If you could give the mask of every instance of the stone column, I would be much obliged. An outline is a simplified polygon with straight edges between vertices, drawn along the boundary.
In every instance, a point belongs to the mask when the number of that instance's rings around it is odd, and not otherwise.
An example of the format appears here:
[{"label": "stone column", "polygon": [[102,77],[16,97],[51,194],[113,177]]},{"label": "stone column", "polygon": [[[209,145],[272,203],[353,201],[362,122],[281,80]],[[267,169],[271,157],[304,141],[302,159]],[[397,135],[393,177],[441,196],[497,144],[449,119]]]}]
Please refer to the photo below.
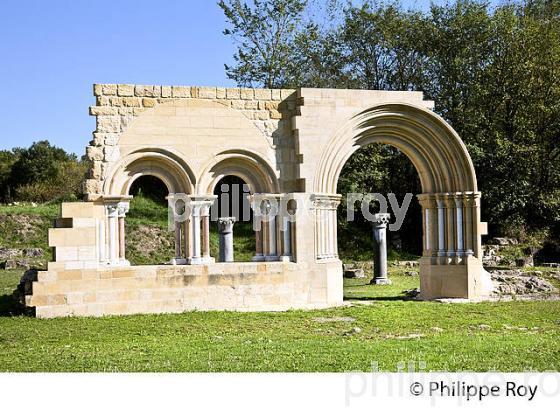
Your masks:
[{"label": "stone column", "polygon": [[234,262],[233,234],[233,228],[236,218],[234,217],[223,217],[218,219],[219,245],[219,262]]},{"label": "stone column", "polygon": [[191,218],[189,223],[191,232],[190,237],[189,250],[192,252],[190,257],[187,259],[187,263],[194,264],[213,263],[214,259],[210,255],[210,235],[209,231],[210,221],[210,209],[217,197],[213,195],[206,195],[204,196],[190,196],[187,205],[190,209]]},{"label": "stone column", "polygon": [[131,264],[126,260],[125,252],[126,254],[125,247],[125,216],[129,209],[129,202],[120,202],[118,205],[118,223],[119,257],[119,264],[127,266]]},{"label": "stone column", "polygon": [[186,261],[188,261],[192,254],[192,243],[190,225],[190,217],[183,222],[183,248],[184,255],[183,255]]},{"label": "stone column", "polygon": [[455,227],[456,221],[456,213],[455,208],[454,193],[446,193],[444,199],[444,206],[446,213],[446,224],[447,254],[447,263],[451,263],[454,259],[456,255],[456,231]]},{"label": "stone column", "polygon": [[436,201],[433,194],[419,194],[417,196],[422,209],[423,229],[423,242],[424,240],[423,253],[423,257],[431,257],[435,256],[438,249],[438,224],[437,222],[438,218]]},{"label": "stone column", "polygon": [[387,251],[386,228],[390,218],[390,214],[380,213],[382,214],[375,214],[373,222],[373,231],[374,239],[377,245],[374,250],[374,275],[370,283],[371,284],[384,285],[391,284],[391,282],[388,278],[387,267]]},{"label": "stone column", "polygon": [[257,224],[261,225],[256,229],[255,230],[255,240],[256,246],[255,255],[252,259],[252,260],[257,262],[262,261],[264,261],[263,248],[263,232],[262,221],[261,221]]},{"label": "stone column", "polygon": [[108,203],[106,205],[108,224],[108,247],[109,265],[117,265],[119,260],[118,257],[118,245],[117,241],[118,235],[117,221],[118,215],[118,203]]},{"label": "stone column", "polygon": [[283,250],[281,260],[287,262],[292,260],[291,231],[291,225],[292,225],[287,216],[284,216],[283,219],[282,233],[283,243]]},{"label": "stone column", "polygon": [[464,244],[463,221],[463,199],[460,193],[454,197],[456,208],[456,224],[457,246],[457,255],[460,259],[464,254]]},{"label": "stone column", "polygon": [[267,225],[268,227],[268,239],[267,237],[268,245],[268,251],[265,257],[265,261],[274,261],[278,260],[277,243],[277,235],[276,216],[272,216],[269,220]]},{"label": "stone column", "polygon": [[172,264],[186,264],[187,262],[186,258],[182,254],[184,243],[183,227],[181,222],[175,222],[174,236],[175,242],[175,256],[172,260]]},{"label": "stone column", "polygon": [[192,250],[192,254],[187,263],[194,264],[198,264],[202,263],[201,250],[200,224],[200,206],[198,205],[192,204],[191,223],[191,228],[192,232],[191,235],[193,243]]},{"label": "stone column", "polygon": [[442,257],[446,256],[445,239],[445,214],[444,201],[442,196],[438,194],[436,197],[437,209],[437,227],[438,233],[437,256]]},{"label": "stone column", "polygon": [[337,240],[337,208],[340,203],[341,195],[313,194],[312,198],[315,210],[316,224],[316,258],[319,260],[334,259],[338,259]]},{"label": "stone column", "polygon": [[210,235],[209,231],[210,229],[210,225],[209,206],[204,205],[202,209],[203,212],[201,216],[202,226],[202,257],[205,261],[210,259]]}]

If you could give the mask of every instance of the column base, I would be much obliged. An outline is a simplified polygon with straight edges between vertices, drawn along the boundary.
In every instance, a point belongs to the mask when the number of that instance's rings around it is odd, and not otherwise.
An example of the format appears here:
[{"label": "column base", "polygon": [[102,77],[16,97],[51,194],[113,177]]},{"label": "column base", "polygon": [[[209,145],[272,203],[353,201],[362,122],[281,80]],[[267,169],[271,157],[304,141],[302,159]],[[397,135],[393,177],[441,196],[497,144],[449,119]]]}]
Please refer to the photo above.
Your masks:
[{"label": "column base", "polygon": [[264,255],[256,255],[252,257],[252,261],[255,262],[261,262],[265,261],[265,259]]},{"label": "column base", "polygon": [[187,259],[183,258],[172,258],[171,260],[171,264],[174,265],[183,265],[187,264]]},{"label": "column base", "polygon": [[386,278],[373,278],[370,282],[370,284],[375,285],[391,285],[392,283],[392,281],[390,279]]},{"label": "column base", "polygon": [[108,266],[122,266],[121,263],[122,262],[118,259],[116,260],[107,260],[103,262],[99,263]]},{"label": "column base", "polygon": [[120,266],[131,266],[131,265],[129,261],[125,259],[121,259],[118,264]]},{"label": "column base", "polygon": [[291,262],[292,260],[292,256],[290,255],[284,255],[279,258],[279,261],[286,262]]},{"label": "column base", "polygon": [[268,262],[269,261],[279,261],[279,256],[275,255],[268,255],[264,257],[264,260]]},{"label": "column base", "polygon": [[186,263],[189,264],[194,265],[215,263],[215,258],[211,257],[190,257],[192,258],[188,258]]}]

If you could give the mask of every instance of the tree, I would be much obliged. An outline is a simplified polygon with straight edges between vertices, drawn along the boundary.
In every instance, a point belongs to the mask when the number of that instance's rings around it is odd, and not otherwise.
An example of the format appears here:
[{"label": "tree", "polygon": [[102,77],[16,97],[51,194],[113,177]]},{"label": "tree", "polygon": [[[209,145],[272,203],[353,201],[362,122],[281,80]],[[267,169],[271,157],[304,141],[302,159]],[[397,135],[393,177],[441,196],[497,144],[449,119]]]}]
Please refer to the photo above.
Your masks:
[{"label": "tree", "polygon": [[293,59],[291,58],[294,39],[298,32],[307,0],[253,0],[251,6],[239,0],[221,0],[217,3],[223,10],[230,27],[224,30],[224,34],[231,36],[239,48],[234,56],[235,65],[231,66],[225,65],[227,76],[243,86],[262,85],[269,88],[282,88],[287,81],[288,74],[292,69]]},{"label": "tree", "polygon": [[47,140],[32,143],[31,148],[17,148],[13,150],[19,157],[12,167],[11,176],[14,186],[19,186],[34,182],[40,182],[55,179],[59,172],[59,164],[71,161],[76,161],[76,155],[65,153],[64,149],[52,146]]},{"label": "tree", "polygon": [[[267,85],[423,91],[426,97],[435,101],[435,111],[453,126],[465,143],[475,166],[482,197],[483,219],[490,221],[490,234],[535,233],[550,227],[552,237],[560,235],[560,0],[523,0],[517,3],[507,3],[491,8],[485,0],[457,0],[441,6],[432,5],[428,12],[407,11],[397,3],[382,3],[366,0],[358,7],[349,2],[332,25],[321,25],[318,21],[297,19],[283,49],[281,71],[272,81],[267,81],[271,68],[252,56],[249,45],[269,48],[270,38],[249,36],[252,29],[236,31],[239,56],[244,55],[243,64],[228,74],[242,85]],[[368,149],[351,157],[338,183],[342,193],[354,188],[365,189],[367,184],[397,191],[409,184],[414,169],[397,151]],[[258,16],[264,20],[253,26],[274,28],[274,21],[262,12]],[[267,7],[284,4],[282,0],[268,0]],[[253,13],[264,8],[260,7],[249,8]]]},{"label": "tree", "polygon": [[13,188],[11,184],[11,176],[12,168],[13,164],[17,161],[18,155],[12,151],[2,150],[0,153],[0,201],[7,202],[11,200],[13,193]]}]

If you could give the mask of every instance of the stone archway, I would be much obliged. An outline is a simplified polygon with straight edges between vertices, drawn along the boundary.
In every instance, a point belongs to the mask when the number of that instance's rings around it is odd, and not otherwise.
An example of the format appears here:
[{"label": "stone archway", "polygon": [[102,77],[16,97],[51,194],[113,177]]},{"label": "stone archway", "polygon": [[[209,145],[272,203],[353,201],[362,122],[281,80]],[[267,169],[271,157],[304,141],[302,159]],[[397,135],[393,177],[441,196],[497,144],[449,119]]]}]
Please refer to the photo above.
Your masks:
[{"label": "stone archway", "polygon": [[167,186],[169,193],[194,193],[195,179],[193,173],[185,162],[178,156],[169,151],[160,149],[142,149],[128,154],[112,167],[109,171],[103,187],[103,195],[128,195],[130,188],[136,179],[142,176],[149,175],[159,178]]},{"label": "stone archway", "polygon": [[234,175],[246,181],[252,194],[257,193],[279,193],[279,184],[278,179],[271,165],[258,154],[247,150],[229,150],[217,154],[202,170],[197,188],[200,193],[212,194],[216,185],[222,178],[228,175]]},{"label": "stone archway", "polygon": [[420,267],[421,285],[421,296],[427,299],[447,297],[474,298],[487,295],[491,287],[488,273],[483,268],[481,262],[481,235],[486,234],[486,224],[480,221],[480,194],[477,190],[476,174],[471,159],[464,144],[454,130],[440,117],[427,109],[402,103],[374,106],[354,116],[332,136],[320,157],[315,180],[314,192],[320,193],[327,215],[326,222],[319,221],[319,231],[329,235],[323,249],[331,250],[330,255],[336,257],[336,237],[332,226],[336,213],[336,206],[329,206],[328,202],[336,202],[336,188],[339,175],[346,161],[360,147],[373,143],[385,143],[396,147],[408,156],[418,172],[423,190],[418,197],[422,207],[423,231],[423,250]]}]

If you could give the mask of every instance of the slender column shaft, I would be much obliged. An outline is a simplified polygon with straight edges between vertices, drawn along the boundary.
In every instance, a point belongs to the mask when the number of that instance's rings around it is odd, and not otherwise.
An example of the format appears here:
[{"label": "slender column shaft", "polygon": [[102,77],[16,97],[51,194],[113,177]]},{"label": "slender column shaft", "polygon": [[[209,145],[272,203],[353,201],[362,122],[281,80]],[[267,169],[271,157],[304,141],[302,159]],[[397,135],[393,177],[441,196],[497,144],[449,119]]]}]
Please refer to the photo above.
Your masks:
[{"label": "slender column shaft", "polygon": [[255,231],[256,254],[255,257],[262,257],[263,255],[262,233],[262,223],[260,229],[256,230]]},{"label": "slender column shaft", "polygon": [[235,218],[231,217],[227,217],[218,219],[219,241],[219,262],[234,262],[233,230],[233,226],[235,222]]},{"label": "slender column shaft", "polygon": [[333,255],[333,233],[332,220],[331,216],[332,212],[329,208],[325,211],[326,215],[326,219],[325,221],[327,229],[327,234],[325,239],[326,239],[327,244],[326,249],[327,247],[327,257],[332,259]]},{"label": "slender column shaft", "polygon": [[268,239],[269,235],[269,222],[265,220],[264,219],[261,223],[262,229],[261,227],[262,234],[261,232],[262,243],[263,253],[265,256],[269,254],[269,243]]},{"label": "slender column shaft", "polygon": [[335,209],[332,216],[333,220],[333,249],[334,257],[338,259],[338,221],[336,217],[336,209]]},{"label": "slender column shaft", "polygon": [[445,256],[445,210],[443,206],[443,199],[437,199],[438,224],[438,256]]},{"label": "slender column shaft", "polygon": [[192,258],[196,260],[196,259],[200,259],[201,255],[200,231],[200,217],[197,210],[196,214],[193,211],[192,220],[192,231],[193,247],[193,251]]},{"label": "slender column shaft", "polygon": [[268,225],[269,227],[269,256],[276,256],[277,254],[276,232],[276,217],[273,217],[270,221]]},{"label": "slender column shaft", "polygon": [[472,198],[469,197],[468,194],[463,194],[463,213],[465,230],[464,235],[465,240],[464,243],[465,252],[468,254],[473,254],[474,249],[472,236],[473,236],[472,208],[471,204]]},{"label": "slender column shaft", "polygon": [[190,219],[186,219],[183,223],[183,237],[184,255],[185,259],[191,258],[192,254],[191,248],[192,244],[192,243],[190,227]]},{"label": "slender column shaft", "polygon": [[119,259],[124,260],[125,258],[125,221],[124,214],[123,216],[119,216],[118,220],[119,240]]},{"label": "slender column shaft", "polygon": [[374,276],[370,284],[389,284],[392,282],[388,279],[387,266],[387,252],[386,229],[387,223],[389,222],[390,214],[375,214],[373,224],[373,233],[376,244],[374,251],[375,256],[374,265]]},{"label": "slender column shaft", "polygon": [[181,242],[181,225],[179,222],[175,222],[174,238],[175,240],[175,258],[180,260],[181,256],[181,247],[182,249]]},{"label": "slender column shaft", "polygon": [[457,220],[456,224],[457,240],[457,251],[460,256],[462,256],[464,249],[463,226],[463,214],[462,199],[458,197],[459,198],[455,198],[456,208]]},{"label": "slender column shaft", "polygon": [[456,236],[455,226],[456,222],[456,216],[454,200],[452,197],[448,195],[445,200],[446,217],[447,237],[447,256],[451,257],[455,256],[456,244],[455,242]]},{"label": "slender column shaft", "polygon": [[205,258],[209,258],[210,256],[210,246],[209,223],[209,219],[210,219],[209,215],[205,215],[203,216],[202,217],[202,257]]},{"label": "slender column shaft", "polygon": [[286,216],[284,221],[283,242],[283,255],[286,256],[291,256],[291,223]]}]

